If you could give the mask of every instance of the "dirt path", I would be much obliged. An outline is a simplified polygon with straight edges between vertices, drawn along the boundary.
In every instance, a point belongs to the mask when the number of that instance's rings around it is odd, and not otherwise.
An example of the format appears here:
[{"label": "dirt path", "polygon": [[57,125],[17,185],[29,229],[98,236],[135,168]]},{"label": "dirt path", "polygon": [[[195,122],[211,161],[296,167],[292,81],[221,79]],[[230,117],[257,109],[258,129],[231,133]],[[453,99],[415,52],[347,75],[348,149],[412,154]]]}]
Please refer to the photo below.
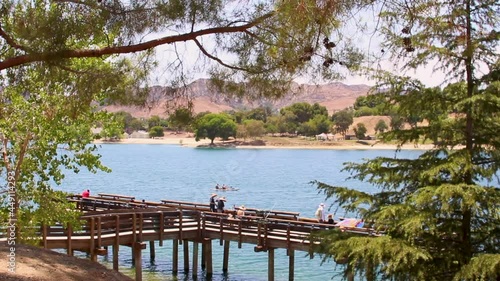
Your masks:
[{"label": "dirt path", "polygon": [[16,268],[15,273],[9,272],[9,248],[3,242],[0,246],[0,280],[15,281],[50,281],[54,280],[59,281],[132,281],[133,279],[115,271],[111,270],[100,264],[89,260],[82,259],[31,246],[17,245],[15,253],[15,262]]}]

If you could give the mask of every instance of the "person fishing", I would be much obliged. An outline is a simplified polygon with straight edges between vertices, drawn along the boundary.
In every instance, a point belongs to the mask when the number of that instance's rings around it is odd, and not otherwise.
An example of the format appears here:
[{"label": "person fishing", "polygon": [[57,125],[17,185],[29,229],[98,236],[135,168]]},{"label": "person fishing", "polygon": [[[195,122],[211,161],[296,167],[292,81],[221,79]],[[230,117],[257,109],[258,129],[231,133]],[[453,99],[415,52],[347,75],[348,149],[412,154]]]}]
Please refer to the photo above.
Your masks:
[{"label": "person fishing", "polygon": [[224,202],[226,201],[225,197],[221,197],[217,202],[217,212],[220,213],[224,213],[224,208],[225,204]]}]

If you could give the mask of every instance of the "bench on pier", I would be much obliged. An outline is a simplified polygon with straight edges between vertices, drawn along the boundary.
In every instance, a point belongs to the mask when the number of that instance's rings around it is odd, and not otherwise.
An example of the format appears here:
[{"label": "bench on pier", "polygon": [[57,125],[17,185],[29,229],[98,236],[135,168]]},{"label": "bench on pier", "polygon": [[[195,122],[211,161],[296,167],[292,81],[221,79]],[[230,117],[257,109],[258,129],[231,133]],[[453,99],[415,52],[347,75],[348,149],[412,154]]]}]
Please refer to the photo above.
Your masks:
[{"label": "bench on pier", "polygon": [[[279,219],[292,220],[298,220],[300,213],[298,212],[294,212],[275,210],[261,210],[253,208],[245,208],[245,215],[260,217]],[[235,207],[236,211],[240,209],[239,207]]]},{"label": "bench on pier", "polygon": [[99,193],[98,192],[98,196],[102,198],[118,200],[133,200],[136,198],[133,196],[121,195],[117,194]]},{"label": "bench on pier", "polygon": [[206,211],[210,209],[210,205],[209,204],[199,203],[190,202],[173,200],[161,200],[163,206],[173,207],[185,209],[200,210],[204,210]]}]

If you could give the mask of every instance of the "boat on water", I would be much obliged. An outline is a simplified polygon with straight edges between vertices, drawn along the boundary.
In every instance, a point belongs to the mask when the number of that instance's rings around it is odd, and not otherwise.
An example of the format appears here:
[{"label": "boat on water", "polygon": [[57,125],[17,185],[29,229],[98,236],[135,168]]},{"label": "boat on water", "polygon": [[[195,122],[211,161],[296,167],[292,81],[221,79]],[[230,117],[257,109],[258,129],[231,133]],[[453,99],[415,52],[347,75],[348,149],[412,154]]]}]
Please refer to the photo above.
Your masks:
[{"label": "boat on water", "polygon": [[220,191],[238,191],[239,189],[240,188],[236,188],[234,187],[228,186],[224,184],[221,187],[218,183],[213,190]]}]

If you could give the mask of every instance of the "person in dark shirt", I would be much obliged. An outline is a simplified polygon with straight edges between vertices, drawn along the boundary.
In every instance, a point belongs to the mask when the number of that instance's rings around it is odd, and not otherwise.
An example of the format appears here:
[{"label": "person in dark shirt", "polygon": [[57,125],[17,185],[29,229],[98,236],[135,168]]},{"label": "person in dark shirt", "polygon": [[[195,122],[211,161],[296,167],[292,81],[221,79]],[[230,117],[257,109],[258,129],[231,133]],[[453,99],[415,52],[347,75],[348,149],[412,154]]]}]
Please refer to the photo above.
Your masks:
[{"label": "person in dark shirt", "polygon": [[330,224],[334,224],[333,215],[331,214],[329,214],[327,218],[327,223]]},{"label": "person in dark shirt", "polygon": [[216,208],[216,203],[215,199],[217,195],[218,194],[213,193],[210,198],[210,210],[211,212],[215,212],[217,211]]},{"label": "person in dark shirt", "polygon": [[224,206],[225,206],[224,202],[226,201],[225,197],[220,197],[222,198],[219,198],[217,205],[217,212],[222,213],[224,213]]}]

